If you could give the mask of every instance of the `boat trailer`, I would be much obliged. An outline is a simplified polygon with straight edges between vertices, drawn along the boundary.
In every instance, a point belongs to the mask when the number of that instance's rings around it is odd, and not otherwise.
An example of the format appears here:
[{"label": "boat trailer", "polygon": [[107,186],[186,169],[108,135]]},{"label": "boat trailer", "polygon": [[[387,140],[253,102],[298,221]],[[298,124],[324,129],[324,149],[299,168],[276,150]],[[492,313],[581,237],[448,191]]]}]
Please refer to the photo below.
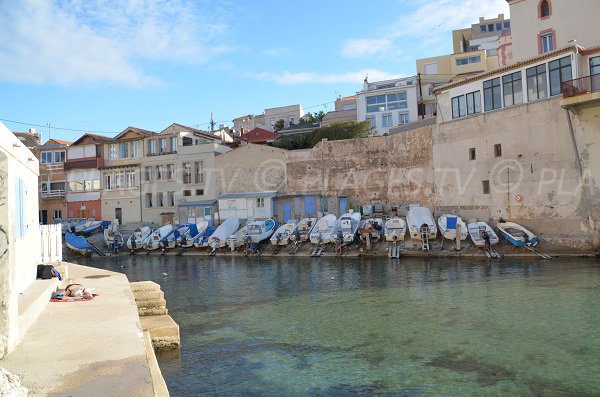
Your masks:
[{"label": "boat trailer", "polygon": [[524,248],[530,251],[535,253],[539,256],[544,259],[552,259],[552,257],[550,255],[543,253],[534,247],[530,246],[524,246]]},{"label": "boat trailer", "polygon": [[393,241],[390,245],[388,249],[388,257],[391,258],[400,258],[400,254],[402,250],[402,244],[396,241]]}]

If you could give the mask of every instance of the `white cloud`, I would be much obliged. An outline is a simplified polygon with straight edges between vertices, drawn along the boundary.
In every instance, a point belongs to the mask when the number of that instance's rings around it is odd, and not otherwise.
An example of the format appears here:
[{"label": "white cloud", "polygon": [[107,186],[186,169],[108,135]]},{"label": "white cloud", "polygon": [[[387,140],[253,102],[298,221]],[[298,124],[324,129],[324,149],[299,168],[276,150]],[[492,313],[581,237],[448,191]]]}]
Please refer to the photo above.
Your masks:
[{"label": "white cloud", "polygon": [[261,51],[262,55],[269,57],[273,57],[274,58],[283,56],[289,54],[289,50],[285,48],[267,48],[269,49],[264,49]]},{"label": "white cloud", "polygon": [[227,46],[217,43],[226,31],[219,15],[210,16],[215,22],[209,25],[199,13],[200,2],[186,3],[180,0],[131,0],[127,1],[111,0],[15,0],[5,2],[0,9],[0,56],[0,79],[12,81],[61,84],[66,85],[76,83],[104,83],[134,86],[140,86],[157,83],[157,79],[147,76],[142,67],[144,61],[161,61],[201,63],[230,50]]},{"label": "white cloud", "polygon": [[278,73],[273,73],[265,72],[253,76],[261,80],[268,81],[281,85],[320,84],[360,84],[367,75],[370,81],[386,80],[400,77],[400,74],[392,74],[382,71],[374,69],[366,69],[360,71],[341,73],[331,73],[327,74],[312,72],[291,72],[287,71]]},{"label": "white cloud", "polygon": [[371,57],[377,54],[388,53],[392,50],[393,44],[391,40],[383,39],[349,39],[344,42],[341,52],[341,56],[349,58],[362,58]]}]

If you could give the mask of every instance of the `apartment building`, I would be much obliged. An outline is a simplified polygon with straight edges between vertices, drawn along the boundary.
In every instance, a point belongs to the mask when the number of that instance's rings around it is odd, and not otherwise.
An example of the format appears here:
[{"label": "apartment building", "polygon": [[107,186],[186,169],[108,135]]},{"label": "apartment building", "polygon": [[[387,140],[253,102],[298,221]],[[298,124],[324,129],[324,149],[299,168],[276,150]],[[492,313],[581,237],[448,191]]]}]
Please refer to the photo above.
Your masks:
[{"label": "apartment building", "polygon": [[141,210],[143,222],[163,223],[172,222],[186,222],[192,218],[204,218],[212,220],[216,198],[214,171],[214,157],[231,149],[221,144],[221,138],[212,134],[178,124],[172,124],[160,133],[144,138],[145,154],[140,164],[141,170]]},{"label": "apartment building", "polygon": [[39,222],[42,224],[50,224],[67,217],[66,186],[66,173],[64,168],[64,164],[66,157],[66,151],[71,142],[55,139],[50,139],[42,145],[36,146],[34,153],[39,160]]},{"label": "apartment building", "polygon": [[101,171],[102,185],[101,199],[102,203],[102,213],[104,218],[109,220],[118,219],[120,224],[127,223],[139,223],[142,219],[142,207],[140,190],[141,182],[141,171],[140,164],[144,156],[144,139],[156,135],[154,132],[129,126],[109,142],[103,145],[104,157],[104,166]]},{"label": "apartment building", "polygon": [[250,114],[233,119],[234,131],[238,131],[242,134],[258,127],[272,132],[275,131],[275,125],[281,120],[283,120],[283,128],[287,128],[291,125],[298,124],[300,119],[305,115],[301,105],[298,104],[292,105],[270,108],[266,108],[263,114],[259,115],[254,115]]},{"label": "apartment building", "polygon": [[362,121],[366,120],[370,121],[376,135],[383,135],[388,133],[390,129],[396,126],[406,124],[417,119],[417,85],[416,76],[375,82],[370,82],[365,78],[362,91],[357,92],[356,97],[356,108],[358,121]]},{"label": "apartment building", "polygon": [[66,191],[67,211],[67,218],[73,218],[80,217],[89,218],[102,219],[101,192],[101,169],[104,168],[104,154],[103,145],[112,142],[112,138],[87,133],[67,147],[64,168],[66,172],[67,192]]}]

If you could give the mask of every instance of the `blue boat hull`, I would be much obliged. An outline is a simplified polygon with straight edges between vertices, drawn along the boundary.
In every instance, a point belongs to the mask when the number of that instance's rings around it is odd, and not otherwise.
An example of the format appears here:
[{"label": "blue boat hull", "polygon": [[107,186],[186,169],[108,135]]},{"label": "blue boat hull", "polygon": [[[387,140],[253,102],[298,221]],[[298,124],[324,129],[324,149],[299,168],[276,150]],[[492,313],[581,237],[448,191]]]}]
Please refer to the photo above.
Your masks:
[{"label": "blue boat hull", "polygon": [[515,246],[523,247],[525,246],[529,246],[534,247],[538,244],[539,240],[537,236],[533,237],[532,239],[527,242],[526,242],[522,240],[516,239],[511,235],[501,230],[500,231],[501,235],[510,243]]}]

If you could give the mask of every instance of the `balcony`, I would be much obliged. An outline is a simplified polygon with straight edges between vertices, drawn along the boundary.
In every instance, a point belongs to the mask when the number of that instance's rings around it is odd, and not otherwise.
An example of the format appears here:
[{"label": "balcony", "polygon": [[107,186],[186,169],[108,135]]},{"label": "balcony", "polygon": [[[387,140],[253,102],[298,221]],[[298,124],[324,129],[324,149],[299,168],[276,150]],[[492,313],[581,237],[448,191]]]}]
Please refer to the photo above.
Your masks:
[{"label": "balcony", "polygon": [[563,99],[560,104],[564,107],[567,107],[596,101],[600,101],[600,74],[595,74],[593,75],[567,81],[561,83],[561,91],[563,95]]},{"label": "balcony", "polygon": [[81,159],[77,159],[69,160],[64,163],[64,167],[65,171],[76,169],[98,169],[103,168],[103,162],[102,158],[83,158]]},{"label": "balcony", "polygon": [[64,171],[64,168],[63,163],[40,163],[40,171],[43,172],[52,174],[53,173],[60,173]]},{"label": "balcony", "polygon": [[65,190],[63,189],[57,189],[55,190],[51,190],[41,191],[40,196],[41,199],[49,199],[64,198],[65,196]]}]

